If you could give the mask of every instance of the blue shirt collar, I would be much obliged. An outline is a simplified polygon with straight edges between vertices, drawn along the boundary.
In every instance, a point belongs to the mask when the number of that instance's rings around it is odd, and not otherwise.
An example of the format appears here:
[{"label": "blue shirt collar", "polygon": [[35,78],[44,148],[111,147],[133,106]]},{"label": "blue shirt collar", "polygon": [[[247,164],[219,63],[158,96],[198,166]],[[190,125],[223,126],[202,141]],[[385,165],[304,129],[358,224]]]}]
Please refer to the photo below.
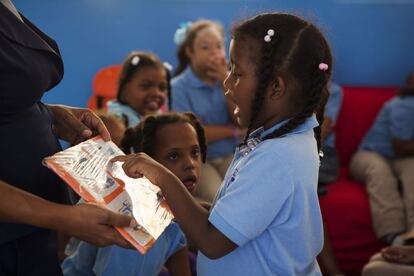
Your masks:
[{"label": "blue shirt collar", "polygon": [[[284,121],[277,123],[268,129],[264,131],[264,127],[260,127],[253,131],[249,134],[249,139],[252,138],[258,138],[262,139],[262,138],[283,126],[288,120],[284,120]],[[300,125],[289,133],[289,134],[293,134],[303,132],[316,127],[319,125],[317,120],[315,114],[305,120],[305,122]]]},{"label": "blue shirt collar", "polygon": [[[183,73],[185,77],[186,78],[187,78],[189,85],[195,88],[212,87],[201,80],[198,77],[194,72],[191,67],[191,66],[188,65],[186,69],[185,69]],[[215,85],[214,86],[220,85],[219,84],[218,80]]]},{"label": "blue shirt collar", "polygon": [[[264,137],[269,134],[283,126],[288,120],[283,121],[278,123],[266,130],[264,130],[264,127],[260,127],[250,133],[246,142],[246,145],[242,145],[239,150],[242,155],[246,155],[256,148],[257,145],[262,142]],[[306,119],[304,123],[303,123],[293,130],[286,134],[292,134],[304,132],[314,128],[319,125],[317,120],[315,114],[310,117]]]}]

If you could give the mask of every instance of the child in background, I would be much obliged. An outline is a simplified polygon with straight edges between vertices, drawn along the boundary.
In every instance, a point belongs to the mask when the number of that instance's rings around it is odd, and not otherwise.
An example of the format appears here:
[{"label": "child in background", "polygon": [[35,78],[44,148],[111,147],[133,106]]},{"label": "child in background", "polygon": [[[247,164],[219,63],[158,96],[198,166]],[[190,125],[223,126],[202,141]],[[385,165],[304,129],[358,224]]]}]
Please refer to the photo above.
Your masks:
[{"label": "child in background", "polygon": [[[351,160],[350,173],[356,179],[366,184],[366,188],[369,195],[373,226],[378,238],[390,244],[399,245],[404,244],[404,232],[414,231],[414,104],[414,73],[407,77],[405,89],[400,90],[399,94],[384,104],[374,123],[362,141],[360,147]],[[401,184],[402,193],[400,193],[399,180]]]},{"label": "child in background", "polygon": [[325,103],[328,97],[327,85],[331,74],[332,58],[329,46],[321,32],[312,24],[290,14],[269,13],[259,15],[238,25],[233,29],[230,50],[231,71],[225,81],[226,94],[236,105],[234,112],[240,125],[248,128],[248,133],[242,146],[238,148],[210,212],[197,205],[182,183],[159,163],[142,153],[114,158],[113,162],[124,161],[123,167],[127,175],[134,177],[146,176],[161,189],[177,220],[187,237],[194,241],[199,250],[197,262],[197,272],[199,276],[210,275],[321,275],[316,257],[321,250],[323,242],[322,222],[317,193],[320,140],[320,125],[323,120]]},{"label": "child in background", "polygon": [[168,97],[168,103],[171,104],[170,93],[170,75],[169,70],[166,66],[162,64],[158,57],[151,53],[147,52],[132,52],[124,61],[120,75],[117,93],[117,100],[108,102],[107,107],[109,113],[113,113],[117,115],[127,118],[127,126],[135,126],[141,119],[144,115],[150,115],[158,113]]},{"label": "child in background", "polygon": [[[331,81],[328,86],[329,90],[329,97],[326,106],[324,119],[321,128],[321,137],[323,156],[319,169],[318,186],[318,192],[319,196],[324,196],[327,192],[325,185],[335,181],[338,176],[339,166],[339,162],[335,145],[335,134],[334,129],[339,111],[342,103],[343,95],[343,90],[339,85]],[[345,275],[340,269],[335,259],[327,230],[324,223],[324,243],[323,248],[318,257],[318,261],[324,274],[329,275],[334,275],[338,276]]]},{"label": "child in background", "polygon": [[[191,194],[194,190],[199,178],[201,163],[205,161],[206,153],[206,148],[203,128],[195,116],[190,113],[166,113],[157,115],[148,116],[133,128],[128,128],[121,143],[121,147],[125,153],[146,152],[177,176]],[[165,264],[171,275],[190,275],[188,256],[184,235],[177,224],[172,222],[146,254],[142,255],[136,249],[126,249],[116,246],[98,248],[82,241],[79,248],[73,255],[66,259],[62,266],[65,275],[158,275]]]},{"label": "child in background", "polygon": [[212,201],[224,177],[226,171],[232,159],[234,150],[239,142],[239,131],[236,120],[232,117],[234,105],[225,99],[222,85],[228,71],[224,47],[224,33],[223,28],[219,23],[207,20],[200,20],[180,30],[183,37],[175,37],[179,45],[177,54],[179,62],[176,72],[176,76],[172,79],[171,86],[174,97],[173,110],[180,112],[194,112],[202,122],[205,130],[208,146],[207,162],[202,166],[200,182],[196,194],[208,201]]},{"label": "child in background", "polygon": [[333,182],[337,179],[338,175],[338,171],[339,165],[337,153],[335,147],[335,134],[334,129],[339,111],[342,103],[343,95],[343,91],[341,87],[336,83],[330,82],[328,88],[329,86],[329,96],[328,101],[326,105],[324,121],[321,127],[321,141],[322,139],[324,157],[321,161],[321,164],[319,172],[319,183],[323,185]]}]

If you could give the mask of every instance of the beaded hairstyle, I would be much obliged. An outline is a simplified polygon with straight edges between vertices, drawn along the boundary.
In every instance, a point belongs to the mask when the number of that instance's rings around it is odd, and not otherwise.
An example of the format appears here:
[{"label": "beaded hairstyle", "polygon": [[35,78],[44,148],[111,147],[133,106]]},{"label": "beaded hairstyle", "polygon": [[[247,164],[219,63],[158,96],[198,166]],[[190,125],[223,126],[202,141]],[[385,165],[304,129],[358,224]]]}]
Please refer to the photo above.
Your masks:
[{"label": "beaded hairstyle", "polygon": [[194,114],[190,112],[183,113],[171,112],[166,112],[160,114],[147,116],[134,127],[127,129],[121,142],[121,149],[127,154],[135,152],[144,152],[152,157],[155,149],[156,135],[158,129],[165,125],[177,123],[187,123],[194,127],[197,134],[197,138],[200,147],[202,163],[206,161],[207,148],[204,130],[200,122]]},{"label": "beaded hairstyle", "polygon": [[[246,43],[253,52],[249,54],[256,66],[257,83],[255,96],[251,105],[251,116],[245,143],[263,103],[267,87],[272,83],[276,76],[280,76],[285,79],[286,87],[295,93],[292,98],[298,110],[295,115],[281,127],[263,138],[268,139],[280,137],[295,129],[315,112],[320,126],[323,121],[324,110],[329,94],[327,86],[332,70],[332,57],[329,45],[320,31],[312,24],[296,16],[279,13],[269,13],[259,15],[240,24],[235,26],[232,31],[232,39]],[[314,129],[319,151],[321,147],[320,136],[320,127]]]},{"label": "beaded hairstyle", "polygon": [[162,64],[159,58],[155,55],[149,52],[145,52],[135,51],[128,55],[124,61],[121,71],[120,76],[118,83],[117,96],[117,100],[121,103],[126,104],[123,99],[123,93],[125,85],[127,84],[140,69],[151,67],[158,68],[164,68],[166,72],[167,80],[167,89],[168,109],[171,110],[172,103],[171,90],[170,84],[171,74],[169,66]]}]

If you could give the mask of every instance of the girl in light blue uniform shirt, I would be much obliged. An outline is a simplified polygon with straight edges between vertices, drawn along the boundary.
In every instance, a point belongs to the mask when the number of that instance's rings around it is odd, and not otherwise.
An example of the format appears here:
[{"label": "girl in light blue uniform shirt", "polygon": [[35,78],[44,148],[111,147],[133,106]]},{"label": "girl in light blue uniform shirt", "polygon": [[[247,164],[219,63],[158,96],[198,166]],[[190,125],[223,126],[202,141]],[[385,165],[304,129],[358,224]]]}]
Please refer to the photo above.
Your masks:
[{"label": "girl in light blue uniform shirt", "polygon": [[168,104],[171,105],[170,88],[170,74],[168,68],[162,64],[158,57],[151,53],[147,52],[133,52],[128,55],[123,64],[118,82],[117,99],[107,103],[108,112],[121,117],[126,121],[126,125],[133,127],[146,115],[150,115],[158,113],[168,97]]},{"label": "girl in light blue uniform shirt", "polygon": [[200,20],[192,24],[188,24],[179,46],[177,55],[179,60],[175,76],[172,80],[171,84],[174,100],[172,107],[174,111],[183,112],[194,112],[202,122],[205,129],[208,146],[207,162],[202,167],[200,183],[195,193],[211,203],[222,181],[233,156],[234,151],[239,142],[239,129],[233,115],[233,110],[224,96],[223,83],[228,71],[225,55],[223,27],[219,23],[207,20]]},{"label": "girl in light blue uniform shirt", "polygon": [[249,129],[244,142],[236,151],[235,155],[210,211],[206,211],[196,204],[181,182],[157,162],[143,154],[118,157],[114,160],[125,161],[123,169],[130,177],[139,177],[143,174],[160,187],[183,231],[198,247],[197,273],[202,276],[207,275],[321,275],[316,257],[323,247],[323,237],[322,222],[317,193],[320,139],[319,125],[323,122],[324,106],[328,97],[327,85],[331,75],[332,59],[330,48],[321,32],[312,24],[294,15],[267,12],[234,26],[230,48],[231,71],[225,81],[226,95],[235,105],[234,113],[240,125]]}]

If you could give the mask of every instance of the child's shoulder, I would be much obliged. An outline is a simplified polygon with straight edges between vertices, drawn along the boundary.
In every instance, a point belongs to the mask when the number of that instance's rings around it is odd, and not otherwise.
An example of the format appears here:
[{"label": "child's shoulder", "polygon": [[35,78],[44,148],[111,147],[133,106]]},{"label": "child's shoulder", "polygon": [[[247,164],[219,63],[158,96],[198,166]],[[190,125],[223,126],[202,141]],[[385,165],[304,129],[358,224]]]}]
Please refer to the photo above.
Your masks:
[{"label": "child's shoulder", "polygon": [[396,96],[389,100],[384,106],[385,109],[389,109],[393,112],[397,112],[403,114],[414,114],[414,96]]}]

